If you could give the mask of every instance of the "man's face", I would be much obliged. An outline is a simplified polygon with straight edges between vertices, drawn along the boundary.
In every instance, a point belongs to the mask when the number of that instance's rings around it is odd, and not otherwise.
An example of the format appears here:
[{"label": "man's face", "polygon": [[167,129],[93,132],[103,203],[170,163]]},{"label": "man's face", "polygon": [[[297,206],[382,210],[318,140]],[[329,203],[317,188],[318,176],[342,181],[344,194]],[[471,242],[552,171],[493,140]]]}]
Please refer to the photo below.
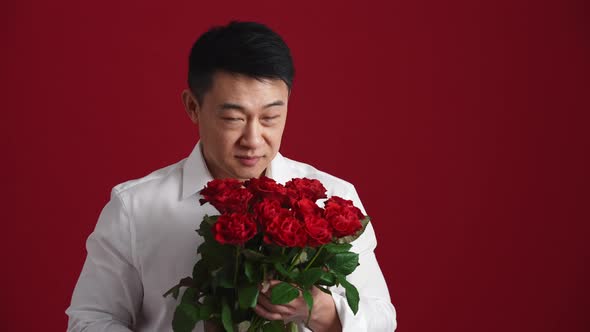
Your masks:
[{"label": "man's face", "polygon": [[204,96],[201,106],[197,104],[194,98],[190,95],[194,109],[191,113],[190,101],[186,95],[190,92],[185,91],[184,101],[192,120],[198,127],[205,160],[209,170],[214,178],[234,178],[242,180],[261,176],[279,150],[282,136],[286,121],[289,91],[287,85],[280,79],[256,79],[243,75],[224,72],[216,72],[213,77],[213,86]]}]

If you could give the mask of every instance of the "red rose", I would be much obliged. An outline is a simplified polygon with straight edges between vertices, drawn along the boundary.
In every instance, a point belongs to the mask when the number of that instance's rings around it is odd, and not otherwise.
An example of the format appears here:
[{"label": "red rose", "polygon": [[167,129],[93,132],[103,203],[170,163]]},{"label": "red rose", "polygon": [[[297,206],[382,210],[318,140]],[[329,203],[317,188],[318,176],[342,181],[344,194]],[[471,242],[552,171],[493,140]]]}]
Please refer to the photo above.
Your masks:
[{"label": "red rose", "polygon": [[287,189],[287,194],[292,203],[297,200],[304,198],[308,199],[314,202],[321,198],[326,198],[326,189],[321,182],[315,179],[301,178],[295,178],[285,184],[285,188]]},{"label": "red rose", "polygon": [[[325,204],[334,203],[342,206],[353,207],[354,207],[353,201],[344,199],[338,196],[333,196],[324,203]],[[359,211],[360,215],[364,217],[358,208],[356,209]]]},{"label": "red rose", "polygon": [[215,179],[208,182],[205,188],[201,190],[201,194],[206,197],[208,196],[212,197],[216,196],[220,193],[229,190],[240,188],[242,187],[242,183],[236,179],[229,178],[227,179]]},{"label": "red rose", "polygon": [[316,247],[328,243],[332,241],[332,231],[330,226],[327,220],[323,218],[314,216],[309,216],[305,219],[305,223],[304,223],[307,234],[309,235],[308,240],[308,245],[312,247]]},{"label": "red rose", "polygon": [[222,244],[228,244],[239,245],[244,243],[256,235],[257,231],[257,227],[251,215],[246,213],[233,213],[220,215],[212,228],[212,232],[216,240],[217,241]]},{"label": "red rose", "polygon": [[201,204],[208,202],[212,204],[220,213],[238,212],[246,212],[248,209],[248,205],[253,196],[248,190],[242,187],[242,183],[235,179],[216,179],[209,182],[205,188],[200,191],[200,194],[205,198],[200,200]]},{"label": "red rose", "polygon": [[274,199],[279,201],[282,203],[286,202],[286,189],[284,186],[265,176],[258,178],[253,178],[245,182],[244,185],[248,190],[261,199]]},{"label": "red rose", "polygon": [[269,244],[274,244],[285,247],[304,247],[307,242],[307,234],[302,223],[291,214],[288,210],[284,210],[267,223],[265,225],[264,241]]},{"label": "red rose", "polygon": [[260,224],[264,225],[271,221],[276,216],[289,210],[282,208],[279,200],[269,199],[265,199],[255,204],[253,209],[256,217]]},{"label": "red rose", "polygon": [[325,210],[324,215],[333,229],[334,236],[339,237],[349,236],[354,234],[362,228],[362,225],[360,221],[364,216],[360,210],[353,205],[352,201],[343,199],[337,196],[333,196],[325,202]]},{"label": "red rose", "polygon": [[294,202],[293,207],[296,217],[302,220],[309,216],[321,216],[323,211],[316,203],[306,198],[304,198]]}]

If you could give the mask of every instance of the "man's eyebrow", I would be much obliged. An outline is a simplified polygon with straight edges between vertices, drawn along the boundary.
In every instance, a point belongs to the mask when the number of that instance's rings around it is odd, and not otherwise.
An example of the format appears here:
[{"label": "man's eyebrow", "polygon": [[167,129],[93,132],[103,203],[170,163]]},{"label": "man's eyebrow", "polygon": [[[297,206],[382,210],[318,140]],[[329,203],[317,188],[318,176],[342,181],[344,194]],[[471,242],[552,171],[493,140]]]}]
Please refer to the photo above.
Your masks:
[{"label": "man's eyebrow", "polygon": [[285,103],[281,100],[276,100],[278,101],[275,101],[264,106],[264,108],[269,108],[275,106],[283,106],[284,104]]},{"label": "man's eyebrow", "polygon": [[[232,110],[245,111],[244,107],[238,104],[227,102],[224,103],[220,105],[220,110]],[[278,100],[264,106],[263,108],[269,108],[275,106],[282,106],[285,104],[282,100]]]},{"label": "man's eyebrow", "polygon": [[233,109],[243,111],[245,110],[243,106],[237,104],[231,103],[227,103],[227,102],[220,105],[220,110],[231,110]]}]

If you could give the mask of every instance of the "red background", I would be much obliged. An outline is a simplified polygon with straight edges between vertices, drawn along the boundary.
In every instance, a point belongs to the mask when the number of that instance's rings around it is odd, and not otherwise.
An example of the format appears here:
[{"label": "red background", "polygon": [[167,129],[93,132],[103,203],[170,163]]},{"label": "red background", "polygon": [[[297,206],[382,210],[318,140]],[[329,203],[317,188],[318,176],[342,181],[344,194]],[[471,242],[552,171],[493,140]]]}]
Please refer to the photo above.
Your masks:
[{"label": "red background", "polygon": [[114,184],[143,175],[187,156],[198,137],[181,105],[180,92],[185,87],[186,59],[193,40],[213,24],[225,24],[231,19],[263,21],[281,33],[292,48],[297,70],[282,153],[354,182],[375,226],[380,243],[377,253],[398,313],[399,331],[590,331],[589,165],[590,47],[589,7],[586,1],[431,1],[293,2],[271,1],[207,2],[185,1],[5,1],[0,12],[3,163],[1,270],[2,297],[0,331],[64,331],[67,319],[64,313],[85,257],[84,244]]}]

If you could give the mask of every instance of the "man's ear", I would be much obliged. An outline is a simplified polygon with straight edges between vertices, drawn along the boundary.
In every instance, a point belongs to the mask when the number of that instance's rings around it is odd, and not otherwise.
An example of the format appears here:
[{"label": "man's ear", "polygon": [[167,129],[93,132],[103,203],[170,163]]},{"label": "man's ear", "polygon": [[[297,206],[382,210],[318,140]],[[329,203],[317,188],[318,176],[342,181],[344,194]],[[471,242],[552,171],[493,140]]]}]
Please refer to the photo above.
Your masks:
[{"label": "man's ear", "polygon": [[199,104],[196,98],[193,94],[190,89],[183,90],[181,95],[182,101],[186,111],[192,122],[196,125],[198,124]]}]

